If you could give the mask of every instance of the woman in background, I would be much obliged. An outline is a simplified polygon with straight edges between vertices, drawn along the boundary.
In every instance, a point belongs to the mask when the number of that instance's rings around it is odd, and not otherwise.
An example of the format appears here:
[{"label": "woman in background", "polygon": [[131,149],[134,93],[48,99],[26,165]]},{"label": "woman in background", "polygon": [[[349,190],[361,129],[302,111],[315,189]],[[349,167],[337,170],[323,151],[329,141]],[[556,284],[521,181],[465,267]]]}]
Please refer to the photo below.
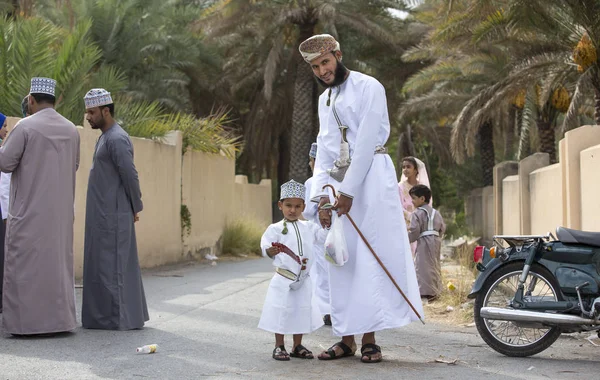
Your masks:
[{"label": "woman in background", "polygon": [[[425,164],[420,160],[414,157],[410,156],[402,159],[402,173],[401,180],[398,185],[402,206],[407,227],[410,226],[411,217],[414,210],[412,199],[409,192],[412,187],[416,185],[424,185],[431,188]],[[416,248],[416,242],[411,244],[411,250],[414,258]],[[432,205],[433,196],[429,201],[429,205]]]}]

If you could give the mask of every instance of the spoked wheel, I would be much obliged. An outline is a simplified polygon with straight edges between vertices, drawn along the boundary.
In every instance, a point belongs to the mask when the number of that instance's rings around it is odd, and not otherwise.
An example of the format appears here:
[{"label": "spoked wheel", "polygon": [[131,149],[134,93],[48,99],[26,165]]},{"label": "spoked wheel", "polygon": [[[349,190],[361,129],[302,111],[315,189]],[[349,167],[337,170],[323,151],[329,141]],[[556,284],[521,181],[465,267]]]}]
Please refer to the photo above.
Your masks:
[{"label": "spoked wheel", "polygon": [[[546,349],[556,341],[561,333],[560,328],[543,326],[539,324],[488,319],[480,317],[480,311],[482,307],[510,308],[510,302],[514,298],[523,267],[523,262],[515,262],[502,267],[492,274],[485,282],[475,301],[474,308],[474,317],[477,328],[481,336],[488,345],[498,352],[511,357],[522,357],[534,355]],[[559,287],[553,275],[542,266],[533,263],[525,282],[524,299],[529,302],[558,301],[561,296],[558,292]]]}]

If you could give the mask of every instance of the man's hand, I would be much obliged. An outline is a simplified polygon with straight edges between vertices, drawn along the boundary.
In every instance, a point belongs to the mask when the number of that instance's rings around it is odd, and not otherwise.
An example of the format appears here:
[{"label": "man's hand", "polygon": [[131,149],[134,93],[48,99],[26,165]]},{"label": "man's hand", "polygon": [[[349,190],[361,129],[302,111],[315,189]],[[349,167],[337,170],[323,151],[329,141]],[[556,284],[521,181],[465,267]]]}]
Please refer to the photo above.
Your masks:
[{"label": "man's hand", "polygon": [[328,197],[322,197],[320,200],[318,208],[318,214],[320,223],[323,228],[329,229],[331,226],[331,210],[322,210],[321,208],[324,204],[328,203]]},{"label": "man's hand", "polygon": [[353,199],[342,194],[340,194],[337,199],[334,205],[333,209],[337,211],[338,216],[341,216],[346,214],[349,212],[351,208],[353,203]]},{"label": "man's hand", "polygon": [[134,223],[139,221],[139,217],[138,213],[135,213],[134,216]]},{"label": "man's hand", "polygon": [[275,246],[273,246],[266,249],[266,251],[267,255],[271,258],[272,258],[276,255],[281,252],[280,248]]}]

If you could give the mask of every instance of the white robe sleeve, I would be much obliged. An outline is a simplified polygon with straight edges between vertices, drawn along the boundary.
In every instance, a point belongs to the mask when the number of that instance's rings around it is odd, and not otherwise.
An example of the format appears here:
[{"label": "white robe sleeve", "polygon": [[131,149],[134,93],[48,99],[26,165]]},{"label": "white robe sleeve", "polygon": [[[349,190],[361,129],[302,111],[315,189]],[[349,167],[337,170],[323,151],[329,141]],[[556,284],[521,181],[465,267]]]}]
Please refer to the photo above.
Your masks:
[{"label": "white robe sleeve", "polygon": [[267,229],[263,235],[261,239],[261,252],[263,257],[269,257],[266,252],[266,249],[270,248],[273,242],[279,242],[279,237],[280,233],[278,232],[275,224],[271,224]]},{"label": "white robe sleeve", "polygon": [[8,210],[10,190],[11,173],[0,173],[0,206],[2,213],[2,218],[3,220],[7,219],[8,214]]},{"label": "white robe sleeve", "polygon": [[328,230],[321,227],[319,224],[315,223],[311,223],[312,232],[314,236],[314,240],[315,244],[320,245],[324,245],[325,243],[326,238],[328,234]]},{"label": "white robe sleeve", "polygon": [[310,201],[311,197],[310,198],[312,187],[312,178],[309,178],[305,183],[306,190],[305,199],[305,209],[303,213],[303,216],[306,220],[314,222],[317,218],[318,204]]},{"label": "white robe sleeve", "polygon": [[387,115],[387,104],[384,87],[377,81],[369,81],[365,87],[362,97],[362,104],[360,112],[360,120],[352,157],[352,161],[346,173],[344,180],[339,189],[339,193],[343,194],[352,198],[355,196],[358,189],[362,184],[374,158],[375,151],[380,133],[380,129],[382,125],[389,122],[388,120],[383,120]]},{"label": "white robe sleeve", "polygon": [[[334,162],[336,158],[329,149],[327,149],[326,144],[322,136],[327,133],[328,123],[321,119],[321,115],[319,116],[320,122],[320,127],[317,139],[317,146],[318,146],[314,169],[313,178],[311,186],[312,188],[310,197],[312,202],[316,202],[318,203],[321,197],[326,197],[328,193],[322,189],[324,186],[329,183],[329,173],[326,171],[334,167]],[[329,106],[326,105],[324,98],[321,98],[319,104],[319,111]],[[323,115],[327,112],[323,111]]]}]

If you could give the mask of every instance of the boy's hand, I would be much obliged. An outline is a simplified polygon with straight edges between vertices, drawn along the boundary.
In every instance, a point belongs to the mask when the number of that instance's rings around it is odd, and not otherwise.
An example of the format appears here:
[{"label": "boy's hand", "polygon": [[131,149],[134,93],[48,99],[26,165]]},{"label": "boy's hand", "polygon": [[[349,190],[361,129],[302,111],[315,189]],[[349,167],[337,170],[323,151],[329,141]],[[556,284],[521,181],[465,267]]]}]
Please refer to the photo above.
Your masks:
[{"label": "boy's hand", "polygon": [[320,208],[327,203],[329,201],[327,197],[322,197],[319,203],[318,208],[318,215],[320,223],[323,228],[328,229],[331,227],[331,210],[324,210]]},{"label": "boy's hand", "polygon": [[266,249],[266,251],[267,255],[271,258],[272,258],[276,255],[281,252],[280,248],[275,246],[273,246]]}]

